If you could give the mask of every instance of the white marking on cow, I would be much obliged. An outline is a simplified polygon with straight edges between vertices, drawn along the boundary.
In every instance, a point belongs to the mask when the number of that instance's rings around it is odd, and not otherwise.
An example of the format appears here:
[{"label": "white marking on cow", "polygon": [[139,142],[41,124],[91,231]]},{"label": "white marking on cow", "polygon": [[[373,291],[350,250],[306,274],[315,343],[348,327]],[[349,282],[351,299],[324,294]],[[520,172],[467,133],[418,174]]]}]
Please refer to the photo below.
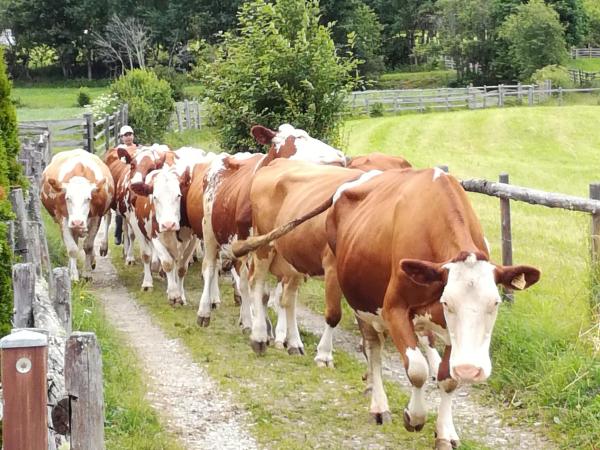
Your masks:
[{"label": "white marking on cow", "polygon": [[451,375],[454,368],[458,366],[471,366],[482,370],[476,379],[464,381],[482,381],[489,377],[491,370],[491,363],[489,352],[492,331],[494,326],[500,301],[500,297],[495,282],[494,271],[496,267],[487,261],[479,261],[474,254],[470,254],[465,261],[461,261],[444,265],[448,272],[448,280],[443,292],[441,300],[444,305],[444,314],[452,347],[450,362]]},{"label": "white marking on cow", "polygon": [[58,181],[62,181],[69,173],[73,171],[76,165],[80,163],[85,167],[93,171],[96,181],[101,181],[104,177],[101,168],[96,161],[97,158],[86,151],[81,149],[77,149],[69,152],[68,159],[61,165],[58,177]]},{"label": "white marking on cow", "polygon": [[349,182],[343,183],[336,191],[333,197],[333,203],[335,204],[339,199],[344,191],[353,188],[362,184],[379,175],[384,172],[377,170],[371,170],[361,175],[358,179]]},{"label": "white marking on cow", "polygon": [[438,439],[444,439],[450,441],[458,441],[459,439],[453,422],[452,411],[452,406],[453,392],[448,393],[442,388],[439,390],[440,394],[440,405],[438,411],[438,415],[436,423],[436,433]]},{"label": "white marking on cow", "polygon": [[355,313],[358,317],[360,319],[372,326],[378,333],[383,333],[387,328],[385,323],[381,314],[381,308],[377,309],[377,314],[370,313],[365,311],[355,310]]},{"label": "white marking on cow", "polygon": [[86,178],[78,176],[75,176],[62,185],[65,190],[65,197],[68,214],[69,227],[72,227],[75,221],[81,221],[84,225],[85,229],[87,229],[87,223],[90,207],[90,203],[93,191],[96,189],[96,184],[91,182]]},{"label": "white marking on cow", "polygon": [[484,235],[484,239],[483,237],[486,247],[486,248],[488,252],[488,254],[491,254],[491,246],[489,241]]},{"label": "white marking on cow", "polygon": [[299,160],[321,164],[336,163],[342,163],[344,166],[346,162],[346,156],[340,151],[317,139],[311,137],[306,131],[294,128],[291,124],[283,124],[279,127],[278,132],[272,141],[276,148],[277,154],[288,137],[292,136],[296,138],[295,143],[296,153],[288,159]]},{"label": "white marking on cow", "polygon": [[406,356],[409,360],[407,374],[412,384],[416,384],[420,386],[428,379],[429,367],[427,360],[418,348],[412,348],[408,347],[405,352]]},{"label": "white marking on cow", "polygon": [[435,167],[434,170],[433,181],[435,181],[440,177],[446,174],[445,173],[441,168]]}]

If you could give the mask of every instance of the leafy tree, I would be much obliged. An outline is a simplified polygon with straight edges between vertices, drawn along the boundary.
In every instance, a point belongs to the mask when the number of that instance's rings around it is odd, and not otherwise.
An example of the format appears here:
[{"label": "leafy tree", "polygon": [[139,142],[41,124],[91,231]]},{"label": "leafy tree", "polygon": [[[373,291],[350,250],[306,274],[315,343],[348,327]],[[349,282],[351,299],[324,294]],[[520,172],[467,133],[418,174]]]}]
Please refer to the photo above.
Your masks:
[{"label": "leafy tree", "polygon": [[596,47],[600,46],[600,3],[596,0],[583,0],[584,13],[587,19],[587,32],[584,38],[585,43]]},{"label": "leafy tree", "polygon": [[128,103],[129,111],[129,121],[141,142],[148,144],[161,141],[167,129],[173,108],[172,92],[168,82],[164,80],[159,80],[154,72],[144,69],[134,69],[129,71],[112,84],[111,89],[124,102]]},{"label": "leafy tree", "polygon": [[305,129],[313,136],[330,141],[335,139],[346,94],[354,85],[356,80],[351,74],[356,68],[357,62],[350,56],[345,57],[337,55],[330,28],[319,24],[319,6],[317,0],[276,0],[272,3],[262,0],[254,0],[243,5],[240,10],[238,32],[225,32],[223,45],[219,49],[214,63],[207,67],[204,77],[206,91],[213,117],[219,130],[224,147],[230,150],[238,150],[256,147],[249,134],[250,126],[258,123],[275,128],[285,121]]},{"label": "leafy tree", "polygon": [[558,13],[551,7],[547,5],[541,0],[531,0],[531,2],[517,7],[516,12],[508,17],[500,29],[500,36],[507,44],[508,54],[516,75],[522,79],[529,79],[536,70],[545,66],[553,64],[560,64],[566,57],[566,45],[564,35],[564,28],[560,23]]},{"label": "leafy tree", "polygon": [[582,0],[546,0],[546,3],[554,9],[558,13],[560,22],[564,26],[565,34],[565,39],[568,46],[575,46],[580,45],[583,41],[586,30],[585,12]]}]

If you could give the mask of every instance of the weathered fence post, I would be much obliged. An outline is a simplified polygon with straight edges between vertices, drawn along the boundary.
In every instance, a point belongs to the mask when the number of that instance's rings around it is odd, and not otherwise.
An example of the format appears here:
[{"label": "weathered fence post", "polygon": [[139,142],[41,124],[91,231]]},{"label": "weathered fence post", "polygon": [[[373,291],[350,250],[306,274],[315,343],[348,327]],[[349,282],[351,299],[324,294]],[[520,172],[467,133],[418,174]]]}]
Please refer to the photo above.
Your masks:
[{"label": "weathered fence post", "polygon": [[35,270],[32,263],[20,263],[14,265],[12,269],[14,315],[13,322],[14,327],[19,328],[26,328],[34,326],[33,309],[33,300],[35,293]]},{"label": "weathered fence post", "polygon": [[504,105],[504,85],[502,84],[501,83],[498,87],[499,98],[498,99],[498,105],[499,107],[503,107]]},{"label": "weathered fence post", "polygon": [[528,104],[529,106],[533,106],[534,102],[533,87],[531,84],[528,89]]},{"label": "weathered fence post", "polygon": [[86,146],[85,150],[91,153],[94,153],[94,128],[93,117],[92,113],[85,113],[84,116],[85,124],[85,128],[84,141]]},{"label": "weathered fence post", "polygon": [[68,270],[68,268],[62,267],[53,269],[54,287],[51,297],[55,310],[63,328],[65,328],[66,336],[70,336],[72,331],[71,312],[71,282]]},{"label": "weathered fence post", "polygon": [[562,106],[563,104],[563,92],[562,87],[560,87],[558,88],[559,100],[559,106]]},{"label": "weathered fence post", "polygon": [[189,102],[186,98],[184,102],[185,110],[186,127],[188,130],[192,128],[191,123],[190,107]]},{"label": "weathered fence post", "polygon": [[106,114],[105,119],[105,127],[104,131],[105,137],[105,149],[106,153],[109,150],[110,146],[110,137],[111,139],[110,132],[110,116]]},{"label": "weathered fence post", "polygon": [[[512,265],[513,260],[512,255],[512,240],[511,223],[510,204],[510,200],[506,198],[500,198],[501,224],[502,254],[502,261],[503,265]],[[511,289],[505,288],[504,291],[504,296],[507,301],[512,302],[514,301],[514,295]],[[499,183],[509,184],[509,175],[505,173],[499,175]]]},{"label": "weathered fence post", "polygon": [[175,111],[177,119],[178,124],[178,128],[179,132],[182,132],[183,130],[182,120],[180,111],[178,105],[178,103],[175,103]]},{"label": "weathered fence post", "polygon": [[124,115],[124,120],[123,124],[125,125],[128,124],[128,116],[129,112],[128,107],[128,103],[125,103],[121,106],[123,107]]},{"label": "weathered fence post", "polygon": [[196,106],[196,127],[197,129],[201,129],[201,122],[200,107],[200,103],[197,101],[195,102]]},{"label": "weathered fence post", "polygon": [[517,97],[519,104],[522,102],[522,95],[521,86],[521,82],[518,82],[517,87]]},{"label": "weathered fence post", "polygon": [[30,331],[20,331],[0,339],[0,346],[2,358],[2,381],[4,401],[3,434],[3,442],[4,450],[44,450],[48,448],[47,399],[47,383],[46,379],[47,365],[47,339],[45,335]]},{"label": "weathered fence post", "polygon": [[105,449],[104,440],[104,421],[102,371],[102,362],[100,350],[94,333],[75,332],[69,338],[66,344],[65,361],[65,375],[66,391],[70,398],[71,416],[71,450],[101,450]]},{"label": "weathered fence post", "polygon": [[119,116],[117,112],[115,112],[110,116],[113,118],[114,122],[114,134],[113,132],[114,138],[114,146],[116,147],[119,143],[119,137],[120,125],[118,120],[118,116]]},{"label": "weathered fence post", "polygon": [[[591,236],[592,240],[591,244],[592,260],[593,264],[597,264],[599,262],[600,248],[600,211],[592,214],[591,229]],[[600,183],[593,183],[589,185],[589,195],[591,199],[600,200]]]},{"label": "weathered fence post", "polygon": [[15,254],[22,256],[25,261],[29,260],[28,249],[29,237],[29,233],[27,212],[24,199],[22,188],[12,188],[9,195],[12,207],[12,210],[16,217],[15,224]]},{"label": "weathered fence post", "polygon": [[485,85],[482,87],[484,88],[483,101],[483,108],[484,110],[487,106],[487,86]]}]

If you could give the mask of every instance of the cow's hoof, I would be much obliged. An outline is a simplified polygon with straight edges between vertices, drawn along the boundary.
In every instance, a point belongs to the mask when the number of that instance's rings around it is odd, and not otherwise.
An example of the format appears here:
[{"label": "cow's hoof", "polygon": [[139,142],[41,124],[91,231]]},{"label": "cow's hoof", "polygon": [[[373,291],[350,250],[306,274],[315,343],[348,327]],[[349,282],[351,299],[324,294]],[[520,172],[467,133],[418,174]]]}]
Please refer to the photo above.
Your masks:
[{"label": "cow's hoof", "polygon": [[166,272],[163,272],[165,271],[161,269],[159,272],[159,277],[162,279],[166,279]]},{"label": "cow's hoof", "polygon": [[94,270],[95,270],[96,266],[96,262],[94,261],[95,262],[91,263],[91,269]]},{"label": "cow's hoof", "polygon": [[335,368],[333,360],[327,360],[315,359],[315,364],[316,362],[317,367],[324,368],[329,368],[333,369]]},{"label": "cow's hoof", "polygon": [[452,450],[457,448],[459,444],[458,443],[458,442],[453,440],[443,439],[436,438],[435,442],[435,446],[434,449],[437,450]]},{"label": "cow's hoof", "polygon": [[391,422],[391,414],[388,410],[384,412],[380,413],[371,413],[372,416],[374,420],[377,425],[380,425]]},{"label": "cow's hoof", "polygon": [[92,276],[90,275],[85,275],[83,276],[82,276],[80,281],[87,282],[92,282]]},{"label": "cow's hoof", "polygon": [[148,292],[153,290],[153,287],[151,286],[142,286],[141,290],[144,292]]},{"label": "cow's hoof", "polygon": [[101,257],[107,256],[108,250],[107,248],[101,248],[99,252],[100,256],[103,256]]},{"label": "cow's hoof", "polygon": [[135,262],[134,260],[127,260],[126,263],[127,264],[125,265],[132,266],[136,263]]},{"label": "cow's hoof", "polygon": [[403,418],[405,429],[410,432],[419,432],[423,429],[424,425],[424,422],[420,424],[414,425],[411,424],[411,418],[407,408],[405,408],[404,411]]},{"label": "cow's hoof", "polygon": [[274,342],[274,348],[279,350],[283,350],[286,346],[285,346],[284,342],[275,340],[277,341]]},{"label": "cow's hoof", "polygon": [[259,356],[263,356],[266,354],[267,342],[265,341],[262,342],[251,340],[250,345],[253,351]]},{"label": "cow's hoof", "polygon": [[210,323],[210,316],[208,317],[204,317],[198,316],[196,321],[198,326],[203,327],[208,327]]},{"label": "cow's hoof", "polygon": [[220,304],[220,302],[213,302],[215,303],[211,303],[211,309],[214,310],[218,309],[218,308]]},{"label": "cow's hoof", "polygon": [[304,355],[304,348],[302,347],[288,347],[288,349],[287,350],[289,355]]}]

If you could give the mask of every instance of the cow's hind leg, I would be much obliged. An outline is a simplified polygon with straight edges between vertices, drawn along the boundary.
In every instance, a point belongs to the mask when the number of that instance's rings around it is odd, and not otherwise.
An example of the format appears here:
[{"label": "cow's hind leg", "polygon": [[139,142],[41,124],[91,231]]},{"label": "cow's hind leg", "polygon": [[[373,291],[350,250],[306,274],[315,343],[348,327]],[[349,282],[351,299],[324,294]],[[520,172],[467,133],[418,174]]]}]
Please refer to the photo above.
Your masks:
[{"label": "cow's hind leg", "polygon": [[108,209],[110,210],[104,215],[103,230],[103,234],[100,246],[100,256],[106,256],[108,252],[108,241],[109,229],[112,216],[112,210]]},{"label": "cow's hind leg", "polygon": [[440,402],[436,424],[436,437],[435,448],[438,450],[446,450],[458,448],[460,444],[459,439],[454,426],[452,414],[452,405],[453,393],[456,388],[458,383],[450,377],[449,366],[451,347],[447,346],[437,374],[441,400]]},{"label": "cow's hind leg", "polygon": [[439,354],[434,346],[435,338],[432,332],[428,332],[425,336],[419,336],[418,340],[421,345],[422,349],[424,349],[428,364],[429,364],[429,373],[434,381],[436,380],[439,367],[441,360]]},{"label": "cow's hind leg", "polygon": [[61,225],[61,231],[63,239],[64,244],[66,248],[69,258],[69,270],[70,276],[72,281],[79,281],[79,273],[77,267],[78,247],[76,238],[74,238],[68,226],[67,219],[64,219]]},{"label": "cow's hind leg", "polygon": [[304,355],[304,348],[298,328],[296,314],[296,307],[299,285],[304,276],[299,274],[298,275],[284,279],[281,306],[286,310],[286,318],[287,332],[286,336],[287,346],[287,350],[290,355],[297,354]]},{"label": "cow's hind leg", "polygon": [[266,351],[268,340],[268,336],[266,316],[266,306],[264,300],[265,285],[272,259],[273,259],[273,250],[269,247],[262,247],[253,254],[253,272],[251,282],[252,290],[253,309],[252,328],[250,338],[252,349],[259,355],[263,355]]},{"label": "cow's hind leg", "polygon": [[388,404],[388,400],[383,386],[382,369],[382,351],[384,338],[383,334],[375,330],[371,325],[358,317],[358,323],[363,337],[365,354],[367,358],[368,368],[372,384],[371,402],[370,411],[371,414],[377,424],[382,424],[391,420],[391,415]]},{"label": "cow's hind leg", "polygon": [[[240,316],[239,323],[244,333],[252,331],[252,300],[249,282],[249,259],[244,257],[244,260],[238,261],[232,269],[232,274],[235,273],[237,278],[236,283],[239,289],[240,303]],[[239,275],[237,275],[236,269],[239,269]]]},{"label": "cow's hind leg", "polygon": [[133,227],[129,223],[127,219],[123,219],[123,235],[125,259],[126,265],[134,265],[135,263],[134,247],[135,237],[135,233]]},{"label": "cow's hind leg", "polygon": [[212,307],[212,303],[220,303],[220,296],[218,284],[218,243],[212,229],[212,225],[208,219],[204,216],[203,223],[204,249],[205,251],[202,266],[203,288],[197,314],[197,324],[202,327],[209,327]]},{"label": "cow's hind leg", "polygon": [[314,360],[319,367],[334,367],[333,356],[333,333],[335,328],[341,319],[341,299],[342,295],[337,276],[337,269],[335,266],[335,257],[329,249],[324,259],[325,283],[325,317],[326,325],[323,333],[317,348],[317,354]]}]

